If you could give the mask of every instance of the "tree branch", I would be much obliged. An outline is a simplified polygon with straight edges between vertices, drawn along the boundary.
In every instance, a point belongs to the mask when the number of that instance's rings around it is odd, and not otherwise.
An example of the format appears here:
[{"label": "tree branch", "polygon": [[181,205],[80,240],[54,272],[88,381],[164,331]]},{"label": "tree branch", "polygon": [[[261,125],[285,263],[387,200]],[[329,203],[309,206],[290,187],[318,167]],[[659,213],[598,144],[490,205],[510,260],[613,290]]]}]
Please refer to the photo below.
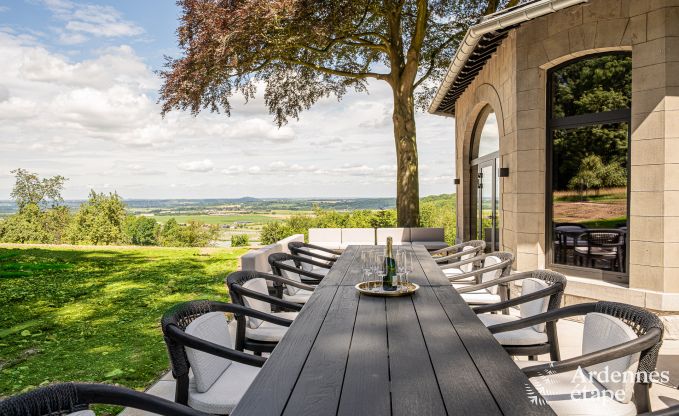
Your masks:
[{"label": "tree branch", "polygon": [[325,67],[315,64],[308,62],[298,60],[294,59],[284,58],[279,58],[284,62],[292,64],[306,67],[328,74],[332,75],[345,77],[358,79],[369,78],[373,78],[388,81],[388,76],[384,74],[368,72],[360,73],[362,72],[357,72],[343,71]]},{"label": "tree branch", "polygon": [[429,61],[429,66],[427,70],[414,84],[414,88],[417,88],[424,80],[430,76],[436,66],[435,63],[438,56],[443,50],[446,47],[456,39],[457,34],[451,36],[447,39],[440,45],[436,49],[432,51],[432,55]]}]

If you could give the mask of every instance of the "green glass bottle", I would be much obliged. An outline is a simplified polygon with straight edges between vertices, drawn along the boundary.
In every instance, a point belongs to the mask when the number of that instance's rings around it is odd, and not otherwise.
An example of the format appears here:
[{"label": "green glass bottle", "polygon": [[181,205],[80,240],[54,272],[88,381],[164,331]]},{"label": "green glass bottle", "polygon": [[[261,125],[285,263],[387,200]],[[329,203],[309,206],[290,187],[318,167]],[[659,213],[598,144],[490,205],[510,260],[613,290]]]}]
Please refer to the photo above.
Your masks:
[{"label": "green glass bottle", "polygon": [[393,242],[392,237],[387,237],[385,259],[385,274],[383,280],[383,290],[387,291],[391,291],[396,290],[396,269],[396,262],[393,253]]}]

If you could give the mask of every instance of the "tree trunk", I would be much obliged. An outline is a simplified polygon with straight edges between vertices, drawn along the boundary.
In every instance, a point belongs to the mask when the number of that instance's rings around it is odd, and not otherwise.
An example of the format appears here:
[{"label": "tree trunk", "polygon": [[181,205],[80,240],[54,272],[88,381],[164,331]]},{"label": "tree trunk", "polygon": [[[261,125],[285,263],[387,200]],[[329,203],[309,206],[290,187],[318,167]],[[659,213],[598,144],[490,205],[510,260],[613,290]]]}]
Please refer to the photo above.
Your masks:
[{"label": "tree trunk", "polygon": [[412,93],[402,95],[395,92],[394,97],[393,123],[397,162],[397,195],[396,202],[398,227],[419,227],[419,193],[418,160],[416,137],[415,114],[414,103]]}]

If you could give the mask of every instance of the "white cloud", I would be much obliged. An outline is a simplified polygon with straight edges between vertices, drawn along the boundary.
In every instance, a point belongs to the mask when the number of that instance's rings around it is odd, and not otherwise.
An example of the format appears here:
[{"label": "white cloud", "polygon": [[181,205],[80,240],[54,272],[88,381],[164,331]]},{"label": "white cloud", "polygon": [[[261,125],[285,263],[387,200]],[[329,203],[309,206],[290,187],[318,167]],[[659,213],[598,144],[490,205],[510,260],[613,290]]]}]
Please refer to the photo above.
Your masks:
[{"label": "white cloud", "polygon": [[203,159],[205,160],[190,161],[179,163],[178,168],[181,170],[189,172],[209,172],[214,169],[214,165],[212,161],[208,159]]},{"label": "white cloud", "polygon": [[125,20],[119,11],[112,6],[78,3],[65,0],[42,0],[45,5],[57,19],[64,22],[63,28],[58,29],[59,38],[62,43],[71,45],[87,41],[89,36],[109,38],[135,36],[144,33],[143,29],[132,22]]}]

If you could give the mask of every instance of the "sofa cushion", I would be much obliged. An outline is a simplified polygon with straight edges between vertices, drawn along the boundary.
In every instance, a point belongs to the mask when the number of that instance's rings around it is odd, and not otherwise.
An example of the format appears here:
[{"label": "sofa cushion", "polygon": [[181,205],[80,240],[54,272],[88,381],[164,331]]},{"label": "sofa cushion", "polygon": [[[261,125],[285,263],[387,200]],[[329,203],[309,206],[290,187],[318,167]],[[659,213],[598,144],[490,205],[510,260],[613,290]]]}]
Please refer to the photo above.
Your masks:
[{"label": "sofa cushion", "polygon": [[486,289],[482,289],[473,292],[465,293],[461,294],[461,296],[466,303],[473,305],[477,305],[492,304],[500,302],[501,300],[500,296],[496,294],[491,293]]},{"label": "sofa cushion", "polygon": [[303,289],[299,289],[294,295],[288,295],[284,292],[282,296],[283,300],[294,303],[305,304],[309,299],[313,293],[313,291]]},{"label": "sofa cushion", "polygon": [[448,247],[449,245],[445,242],[441,240],[442,241],[427,241],[413,240],[411,243],[413,246],[418,245],[424,246],[428,251],[437,250]]},{"label": "sofa cushion", "polygon": [[387,237],[392,237],[394,245],[398,245],[409,244],[411,240],[410,237],[410,228],[378,228],[376,231],[377,244],[382,245],[386,245]]},{"label": "sofa cushion", "polygon": [[332,249],[339,249],[341,244],[342,238],[342,232],[341,228],[309,228],[309,243]]},{"label": "sofa cushion", "polygon": [[[411,227],[410,230],[411,242],[441,242],[445,240],[444,228],[435,228],[415,227]],[[447,246],[441,247],[442,248],[448,247]]]},{"label": "sofa cushion", "polygon": [[[221,375],[233,362],[228,359],[187,347],[185,349],[187,358],[193,373],[197,392],[206,392]],[[228,347],[232,345],[227,321],[223,312],[210,312],[197,318],[188,325],[185,331],[187,334],[221,346]]]},{"label": "sofa cushion", "polygon": [[341,239],[341,247],[345,248],[350,245],[375,245],[375,229],[371,228],[342,228],[341,231],[342,236]]}]

